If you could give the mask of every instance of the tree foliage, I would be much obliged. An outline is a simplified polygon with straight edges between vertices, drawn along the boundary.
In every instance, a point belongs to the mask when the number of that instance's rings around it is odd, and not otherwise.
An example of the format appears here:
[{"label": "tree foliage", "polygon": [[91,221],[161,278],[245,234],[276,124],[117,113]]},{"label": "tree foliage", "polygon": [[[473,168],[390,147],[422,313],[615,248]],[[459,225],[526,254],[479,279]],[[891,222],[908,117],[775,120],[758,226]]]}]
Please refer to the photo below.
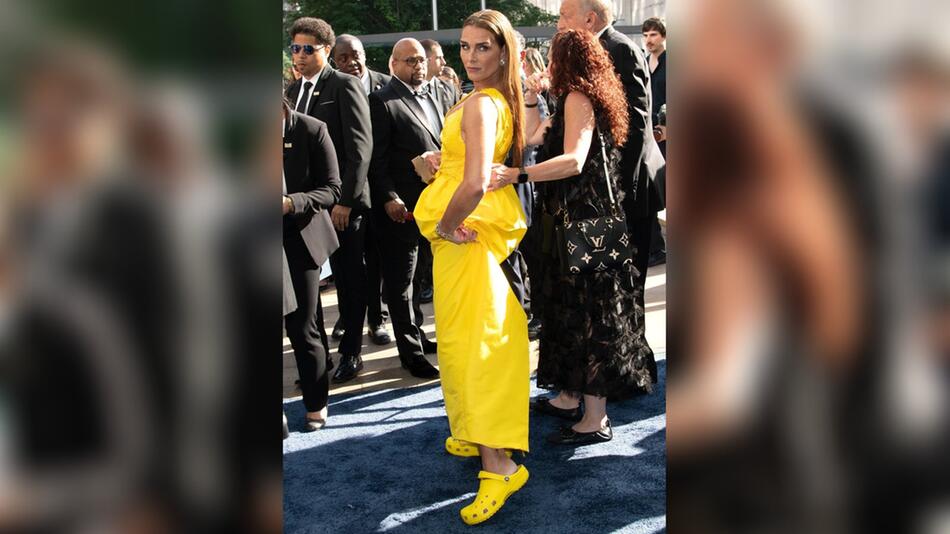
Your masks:
[{"label": "tree foliage", "polygon": [[[287,31],[295,19],[302,16],[313,16],[327,21],[338,35],[346,33],[357,35],[385,33],[411,33],[432,30],[431,0],[353,0],[349,1],[331,0],[287,0],[285,4],[289,7],[284,16],[284,40],[288,42]],[[515,26],[554,26],[558,18],[544,11],[525,0],[486,0],[486,7],[504,13]],[[465,19],[481,7],[481,0],[437,0],[439,29],[460,28]],[[387,73],[390,47],[366,46],[367,62],[370,68]],[[464,79],[465,73],[461,66],[458,43],[442,42],[443,52],[449,65]]]},{"label": "tree foliage", "polygon": [[[432,30],[431,0],[355,0],[344,2],[337,0],[288,0],[287,4],[290,8],[285,15],[285,26],[289,26],[296,17],[303,16],[314,16],[326,20],[334,29],[336,33],[367,34],[423,31]],[[552,25],[556,23],[556,17],[547,13],[525,0],[486,0],[486,7],[503,12],[515,26],[535,26]],[[437,0],[439,29],[459,28],[466,17],[480,8],[480,0]]]}]

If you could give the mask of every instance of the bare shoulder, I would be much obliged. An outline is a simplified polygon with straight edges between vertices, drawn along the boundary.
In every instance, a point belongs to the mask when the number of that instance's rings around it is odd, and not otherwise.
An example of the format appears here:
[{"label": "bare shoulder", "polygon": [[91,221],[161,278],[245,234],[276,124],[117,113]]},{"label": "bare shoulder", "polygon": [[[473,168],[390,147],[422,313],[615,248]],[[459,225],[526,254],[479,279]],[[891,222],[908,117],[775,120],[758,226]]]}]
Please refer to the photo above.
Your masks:
[{"label": "bare shoulder", "polygon": [[589,97],[583,93],[576,91],[572,91],[567,96],[565,104],[566,109],[570,109],[573,111],[585,112],[594,108]]},{"label": "bare shoulder", "polygon": [[471,124],[475,122],[483,123],[488,122],[494,123],[498,113],[497,108],[491,96],[484,93],[475,93],[467,99],[463,105],[464,114],[463,117],[463,123],[467,123]]}]

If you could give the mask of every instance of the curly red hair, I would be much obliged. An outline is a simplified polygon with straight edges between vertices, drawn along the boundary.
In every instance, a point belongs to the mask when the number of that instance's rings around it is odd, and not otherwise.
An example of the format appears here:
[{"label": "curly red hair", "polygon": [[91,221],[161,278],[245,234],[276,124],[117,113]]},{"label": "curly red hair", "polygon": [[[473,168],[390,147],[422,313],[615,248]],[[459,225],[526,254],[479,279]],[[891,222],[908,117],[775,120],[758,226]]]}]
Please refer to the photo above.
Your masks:
[{"label": "curly red hair", "polygon": [[624,88],[619,77],[614,70],[612,61],[607,52],[591,33],[585,30],[566,30],[554,34],[551,46],[551,94],[558,98],[565,97],[571,92],[575,91],[584,94],[591,100],[594,110],[607,120],[615,144],[620,147],[625,143],[629,127],[629,119]]}]

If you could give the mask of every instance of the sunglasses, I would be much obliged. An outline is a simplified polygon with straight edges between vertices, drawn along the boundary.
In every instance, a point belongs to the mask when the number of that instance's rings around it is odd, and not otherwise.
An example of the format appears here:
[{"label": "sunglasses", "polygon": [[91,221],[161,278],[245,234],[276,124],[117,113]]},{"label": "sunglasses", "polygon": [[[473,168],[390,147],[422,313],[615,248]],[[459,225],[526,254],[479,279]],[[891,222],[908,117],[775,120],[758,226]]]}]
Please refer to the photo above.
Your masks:
[{"label": "sunglasses", "polygon": [[327,45],[320,45],[316,46],[310,45],[305,45],[293,44],[288,47],[293,54],[298,54],[302,51],[307,55],[313,55],[317,49],[325,47]]}]

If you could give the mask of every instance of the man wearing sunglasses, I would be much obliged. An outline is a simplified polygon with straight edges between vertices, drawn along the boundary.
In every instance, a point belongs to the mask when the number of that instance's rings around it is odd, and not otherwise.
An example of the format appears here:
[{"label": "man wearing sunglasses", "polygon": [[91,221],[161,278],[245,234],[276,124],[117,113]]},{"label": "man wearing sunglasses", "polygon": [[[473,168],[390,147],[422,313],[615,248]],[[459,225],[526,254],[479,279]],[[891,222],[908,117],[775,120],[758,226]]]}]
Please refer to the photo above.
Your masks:
[{"label": "man wearing sunglasses", "polygon": [[343,382],[354,379],[363,365],[361,357],[362,336],[367,306],[367,281],[364,257],[366,220],[371,203],[367,175],[372,153],[372,134],[368,101],[359,79],[335,70],[327,63],[336,36],[329,24],[318,18],[304,17],[295,21],[290,30],[292,61],[302,77],[288,88],[287,96],[296,111],[315,117],[326,124],[337,155],[342,185],[341,199],[331,210],[331,218],[339,238],[340,248],[329,258],[338,291],[339,310],[343,320],[344,334],[339,345],[340,363],[333,377],[334,382]]}]

